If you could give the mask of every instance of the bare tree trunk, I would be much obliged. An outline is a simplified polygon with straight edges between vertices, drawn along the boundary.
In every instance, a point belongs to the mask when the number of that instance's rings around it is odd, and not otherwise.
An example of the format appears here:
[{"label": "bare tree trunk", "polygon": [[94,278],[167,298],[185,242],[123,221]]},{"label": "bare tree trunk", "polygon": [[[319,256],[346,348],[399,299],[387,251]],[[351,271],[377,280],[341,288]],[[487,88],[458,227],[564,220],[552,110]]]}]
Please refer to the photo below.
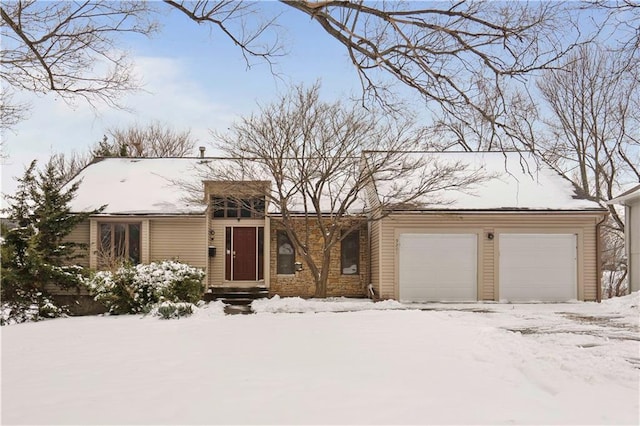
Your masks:
[{"label": "bare tree trunk", "polygon": [[[348,233],[361,226],[360,219],[369,220],[369,208],[362,204],[363,194],[374,176],[381,176],[388,181],[409,181],[407,185],[392,185],[376,208],[383,213],[391,205],[415,205],[425,195],[453,188],[459,189],[483,181],[486,177],[482,170],[470,170],[462,163],[429,163],[421,156],[411,156],[409,152],[420,148],[424,142],[423,131],[415,125],[409,114],[397,120],[378,109],[368,109],[339,102],[328,103],[320,100],[319,85],[307,89],[297,87],[274,103],[260,107],[260,113],[243,119],[224,134],[214,133],[219,148],[232,162],[226,167],[212,166],[202,179],[239,182],[249,188],[254,181],[258,185],[254,190],[265,192],[264,181],[272,183],[264,195],[271,208],[280,213],[282,224],[297,253],[305,262],[313,277],[316,297],[327,297],[332,251]],[[362,166],[367,152],[373,154],[366,157],[367,165]],[[442,201],[434,198],[434,205]]]}]

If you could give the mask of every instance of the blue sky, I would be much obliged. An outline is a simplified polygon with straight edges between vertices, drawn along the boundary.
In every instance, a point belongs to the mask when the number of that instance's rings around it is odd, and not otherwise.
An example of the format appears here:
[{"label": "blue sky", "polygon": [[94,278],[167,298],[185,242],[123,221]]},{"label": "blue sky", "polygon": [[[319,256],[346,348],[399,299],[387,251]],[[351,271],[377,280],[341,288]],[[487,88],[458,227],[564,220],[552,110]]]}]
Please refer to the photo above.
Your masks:
[{"label": "blue sky", "polygon": [[162,18],[163,29],[151,39],[139,36],[129,36],[122,39],[121,47],[128,50],[144,83],[144,91],[126,96],[122,100],[133,112],[119,111],[100,104],[95,111],[82,101],[70,105],[53,95],[20,94],[18,99],[29,101],[32,105],[30,117],[5,134],[4,150],[8,157],[2,161],[2,193],[12,193],[16,186],[14,177],[21,175],[33,158],[45,163],[52,153],[86,152],[91,145],[100,140],[108,128],[129,126],[136,123],[145,124],[155,120],[171,125],[177,130],[191,129],[199,144],[207,146],[207,155],[215,154],[209,146],[209,129],[225,130],[236,118],[256,110],[256,102],[267,103],[294,83],[322,81],[324,96],[334,99],[359,93],[359,83],[355,72],[343,48],[300,12],[274,2],[264,5],[270,12],[283,14],[279,20],[288,52],[286,56],[278,58],[276,66],[277,78],[271,73],[267,64],[254,60],[253,66],[248,70],[240,51],[222,33],[212,33],[205,27],[196,25],[177,12],[169,12]]}]

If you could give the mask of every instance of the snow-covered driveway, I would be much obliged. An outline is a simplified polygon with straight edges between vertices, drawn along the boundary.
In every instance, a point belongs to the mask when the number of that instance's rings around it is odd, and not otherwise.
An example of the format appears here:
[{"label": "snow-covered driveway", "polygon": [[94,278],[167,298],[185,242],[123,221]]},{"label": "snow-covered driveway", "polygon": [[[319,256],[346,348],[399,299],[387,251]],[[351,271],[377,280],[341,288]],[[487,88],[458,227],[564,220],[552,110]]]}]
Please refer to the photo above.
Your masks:
[{"label": "snow-covered driveway", "polygon": [[[275,300],[256,307],[262,314],[223,316],[214,304],[188,319],[166,321],[136,316],[72,318],[2,327],[2,424],[332,424],[639,424],[640,338],[638,327],[638,293],[627,297],[603,303],[509,305],[497,304],[400,306],[386,301],[374,306],[411,309],[371,310],[372,304],[353,302],[308,302],[292,299]],[[318,310],[346,310],[351,312],[335,313]],[[265,313],[292,310],[305,313]]]}]

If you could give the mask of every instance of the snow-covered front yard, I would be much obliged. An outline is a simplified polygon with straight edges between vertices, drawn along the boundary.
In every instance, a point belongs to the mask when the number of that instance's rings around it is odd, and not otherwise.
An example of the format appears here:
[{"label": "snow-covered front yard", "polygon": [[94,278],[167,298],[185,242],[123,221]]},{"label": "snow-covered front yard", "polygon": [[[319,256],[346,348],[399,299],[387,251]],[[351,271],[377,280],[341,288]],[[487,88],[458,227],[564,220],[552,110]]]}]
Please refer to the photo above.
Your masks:
[{"label": "snow-covered front yard", "polygon": [[640,351],[638,293],[629,296],[597,304],[589,303],[512,305],[508,304],[406,305],[390,302],[273,300],[256,305],[259,314],[224,316],[216,303],[186,319],[170,320],[137,316],[68,318],[2,327],[2,424],[17,424],[408,424],[639,424]]}]

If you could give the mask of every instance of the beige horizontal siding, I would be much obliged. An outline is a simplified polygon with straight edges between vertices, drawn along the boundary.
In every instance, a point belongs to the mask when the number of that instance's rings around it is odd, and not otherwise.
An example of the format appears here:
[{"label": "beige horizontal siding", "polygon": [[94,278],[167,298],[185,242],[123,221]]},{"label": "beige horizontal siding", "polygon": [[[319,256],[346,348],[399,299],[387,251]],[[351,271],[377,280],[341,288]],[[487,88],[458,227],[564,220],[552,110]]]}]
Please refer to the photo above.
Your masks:
[{"label": "beige horizontal siding", "polygon": [[480,278],[480,290],[479,299],[487,301],[495,300],[496,298],[494,285],[495,279],[495,264],[493,260],[495,257],[495,234],[493,240],[488,239],[487,235],[494,232],[494,228],[486,227],[483,234],[479,236],[482,246],[482,255],[481,259],[482,265],[482,275]]},{"label": "beige horizontal siding", "polygon": [[380,295],[380,247],[381,223],[380,221],[374,221],[370,223],[369,251],[370,275],[370,281],[375,291],[376,295]]},{"label": "beige horizontal siding", "polygon": [[365,185],[365,191],[369,207],[372,211],[373,220],[369,224],[370,233],[369,238],[369,256],[370,274],[369,281],[373,288],[377,296],[386,298],[393,297],[388,295],[390,288],[382,288],[382,284],[386,281],[380,277],[383,270],[381,266],[381,261],[382,247],[384,243],[383,223],[380,219],[380,203],[376,189],[372,179]]},{"label": "beige horizontal siding", "polygon": [[596,249],[597,245],[597,236],[595,226],[591,227],[584,227],[583,241],[583,266],[584,274],[582,278],[583,280],[583,297],[585,301],[595,301],[597,298],[597,287],[600,282],[600,277],[597,276],[598,267],[597,266],[597,253]]},{"label": "beige horizontal siding", "polygon": [[[578,295],[583,300],[595,300],[599,281],[596,270],[596,223],[601,216],[594,214],[569,214],[547,213],[539,214],[510,212],[489,214],[473,213],[456,214],[452,213],[438,214],[393,214],[383,219],[381,223],[379,265],[379,286],[382,298],[397,298],[398,294],[397,284],[398,280],[396,239],[400,232],[444,233],[449,232],[464,232],[477,233],[480,242],[479,253],[479,300],[494,300],[498,298],[497,283],[499,279],[496,272],[498,259],[495,246],[499,232],[514,233],[571,233],[577,235],[581,245],[578,249]],[[490,231],[496,234],[493,240],[488,240],[487,235]]]},{"label": "beige horizontal siding", "polygon": [[[90,241],[89,232],[89,220],[85,220],[77,225],[64,239],[64,241],[84,245],[84,248],[77,247],[74,252],[74,255],[79,255],[80,257],[64,263],[71,265],[78,265],[84,268],[89,268],[89,253],[88,249]],[[89,291],[84,288],[75,288],[65,289],[53,284],[46,284],[44,288],[46,291],[53,295],[87,295]]]},{"label": "beige horizontal siding", "polygon": [[85,220],[77,225],[64,240],[78,244],[82,244],[84,248],[77,247],[75,250],[74,255],[79,255],[78,259],[74,259],[72,263],[79,265],[85,268],[89,268],[89,259],[90,229],[89,220]]},{"label": "beige horizontal siding", "polygon": [[158,218],[150,219],[149,224],[149,233],[150,261],[175,260],[200,268],[206,268],[207,264],[207,240],[206,219],[203,217],[172,217],[170,218]]},{"label": "beige horizontal siding", "polygon": [[225,270],[225,226],[233,224],[231,221],[225,220],[210,220],[210,229],[216,232],[210,244],[216,247],[216,256],[209,258],[209,286],[220,286],[224,284]]},{"label": "beige horizontal siding", "polygon": [[395,259],[397,250],[397,246],[394,232],[395,228],[394,223],[383,219],[381,221],[381,233],[379,253],[379,279],[380,297],[384,299],[390,298],[395,299],[399,296],[396,290],[395,265]]}]

